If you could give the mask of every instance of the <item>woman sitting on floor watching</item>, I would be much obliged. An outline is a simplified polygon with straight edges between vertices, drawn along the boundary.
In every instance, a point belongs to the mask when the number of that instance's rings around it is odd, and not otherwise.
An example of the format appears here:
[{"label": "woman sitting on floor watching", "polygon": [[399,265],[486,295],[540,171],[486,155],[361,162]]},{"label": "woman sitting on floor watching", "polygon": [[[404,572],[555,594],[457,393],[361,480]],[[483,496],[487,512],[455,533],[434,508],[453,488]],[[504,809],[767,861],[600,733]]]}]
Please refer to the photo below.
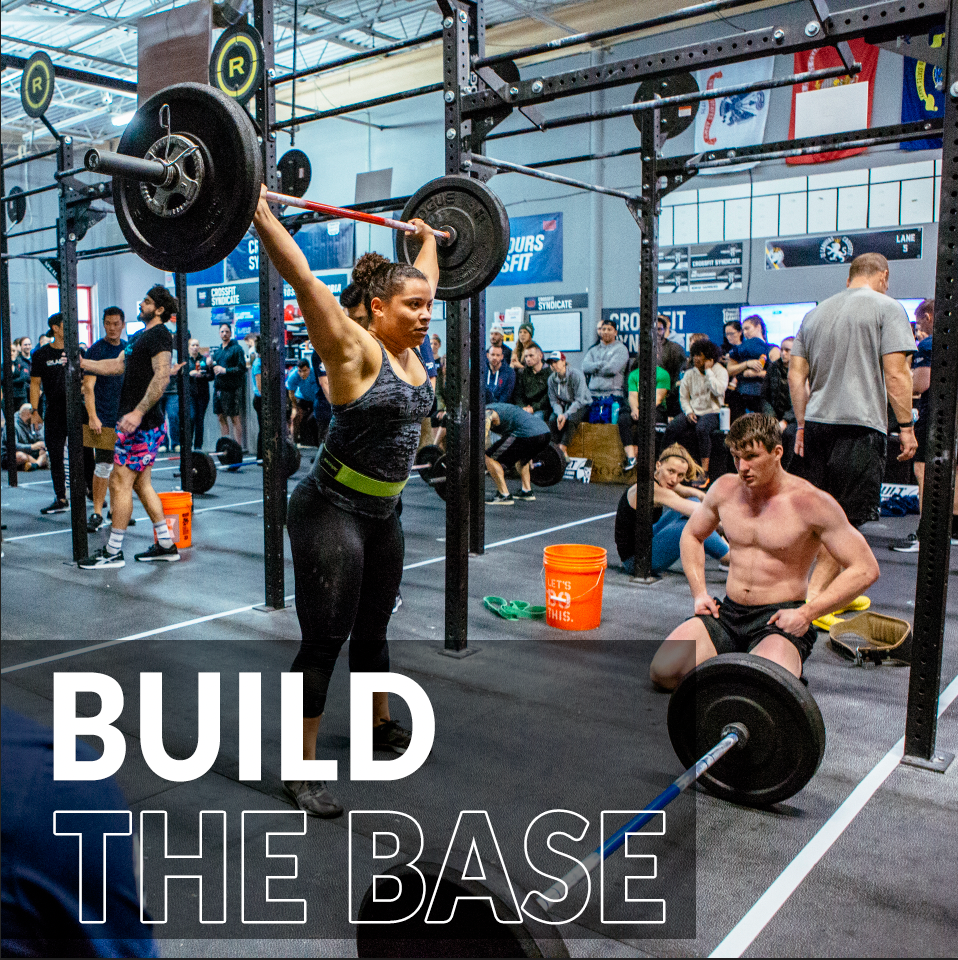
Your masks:
[{"label": "woman sitting on floor watching", "polygon": [[[702,471],[685,448],[677,443],[665,448],[656,464],[653,489],[652,571],[657,573],[671,566],[680,556],[680,538],[685,525],[703,495],[701,491],[685,486],[683,481],[696,478]],[[632,484],[622,496],[618,505],[615,522],[615,542],[624,570],[633,576],[635,560],[635,521],[637,485]],[[729,550],[727,542],[716,532],[705,541],[705,551],[727,566]]]}]

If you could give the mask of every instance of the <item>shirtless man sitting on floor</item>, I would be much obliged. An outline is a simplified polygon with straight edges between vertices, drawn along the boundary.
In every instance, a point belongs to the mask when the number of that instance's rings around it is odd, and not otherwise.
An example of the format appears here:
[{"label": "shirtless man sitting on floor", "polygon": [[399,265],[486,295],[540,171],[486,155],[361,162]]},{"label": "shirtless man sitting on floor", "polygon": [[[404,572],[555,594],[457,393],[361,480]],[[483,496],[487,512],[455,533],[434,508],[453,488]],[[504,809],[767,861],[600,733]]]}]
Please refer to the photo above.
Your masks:
[{"label": "shirtless man sitting on floor", "polygon": [[[681,541],[681,560],[693,595],[695,616],[674,630],[655,654],[649,671],[653,684],[670,691],[698,664],[721,653],[748,652],[771,659],[798,677],[818,635],[811,622],[823,614],[843,607],[875,582],[879,575],[878,563],[863,536],[848,521],[836,499],[782,469],[782,434],[776,418],[762,414],[747,414],[733,423],[726,440],[738,471],[716,480],[685,526]],[[721,523],[731,548],[725,600],[720,603],[710,596],[706,588],[704,541]],[[812,601],[805,603],[810,568],[823,544],[844,567],[840,575]]]}]

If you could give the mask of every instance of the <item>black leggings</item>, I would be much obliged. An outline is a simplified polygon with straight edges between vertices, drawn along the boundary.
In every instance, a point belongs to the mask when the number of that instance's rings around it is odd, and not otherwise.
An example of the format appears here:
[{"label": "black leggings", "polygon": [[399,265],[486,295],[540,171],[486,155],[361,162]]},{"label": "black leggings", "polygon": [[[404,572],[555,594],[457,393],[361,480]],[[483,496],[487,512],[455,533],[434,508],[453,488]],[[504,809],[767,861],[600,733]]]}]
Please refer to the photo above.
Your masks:
[{"label": "black leggings", "polygon": [[358,672],[382,672],[390,670],[386,631],[403,572],[404,545],[402,528],[394,512],[386,519],[375,519],[347,512],[327,501],[310,476],[298,484],[290,499],[287,518],[294,567],[296,607],[302,634],[301,646],[291,670],[304,673],[304,717],[313,718],[323,714],[328,688],[340,650],[349,637],[349,669]]},{"label": "black leggings", "polygon": [[51,478],[56,498],[61,501],[66,500],[65,445],[67,440],[67,425],[65,415],[61,418],[54,415],[53,410],[48,407],[47,416],[44,422],[44,440],[46,444],[50,462]]}]

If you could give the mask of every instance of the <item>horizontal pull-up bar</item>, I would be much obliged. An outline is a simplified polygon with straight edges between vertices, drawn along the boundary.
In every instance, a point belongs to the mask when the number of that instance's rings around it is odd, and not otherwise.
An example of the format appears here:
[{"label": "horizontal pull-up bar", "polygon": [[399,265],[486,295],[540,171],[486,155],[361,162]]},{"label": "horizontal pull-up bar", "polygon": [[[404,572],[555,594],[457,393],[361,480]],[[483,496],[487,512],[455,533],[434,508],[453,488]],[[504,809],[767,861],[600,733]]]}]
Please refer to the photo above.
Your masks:
[{"label": "horizontal pull-up bar", "polygon": [[503,172],[516,172],[532,177],[573,187],[596,193],[613,196],[632,202],[642,203],[641,198],[627,192],[611,188],[603,187],[560,175],[545,172],[541,170],[477,154],[469,154],[464,156],[463,165],[485,165]]},{"label": "horizontal pull-up bar", "polygon": [[305,114],[286,120],[277,122],[272,125],[272,130],[278,130],[298,126],[304,123],[335,117],[402,100],[441,91],[443,87],[443,83],[436,83],[377,98],[324,111]]},{"label": "horizontal pull-up bar", "polygon": [[2,163],[2,167],[4,170],[36,160],[45,158],[57,155],[59,147],[55,147],[50,149],[33,154],[27,155],[9,160]]},{"label": "horizontal pull-up bar", "polygon": [[748,5],[756,0],[706,0],[708,1],[645,20],[599,31],[581,33],[499,54],[478,58],[471,62],[474,69],[484,66],[491,66],[507,60],[517,60],[574,46],[636,32],[642,30],[665,25],[702,15]]},{"label": "horizontal pull-up bar", "polygon": [[[849,75],[849,71],[842,65],[765,81],[753,81],[694,93],[682,94],[624,105],[607,110],[544,121],[536,127],[493,134],[485,139],[491,140],[528,133],[537,130],[541,131],[642,113],[654,109],[663,109],[691,104],[736,94],[795,85],[803,83]],[[851,73],[859,73],[862,67],[857,63]]]},{"label": "horizontal pull-up bar", "polygon": [[19,199],[24,198],[41,193],[57,189],[59,184],[55,182],[19,192],[9,194],[0,198],[0,203],[7,203],[16,201]]}]

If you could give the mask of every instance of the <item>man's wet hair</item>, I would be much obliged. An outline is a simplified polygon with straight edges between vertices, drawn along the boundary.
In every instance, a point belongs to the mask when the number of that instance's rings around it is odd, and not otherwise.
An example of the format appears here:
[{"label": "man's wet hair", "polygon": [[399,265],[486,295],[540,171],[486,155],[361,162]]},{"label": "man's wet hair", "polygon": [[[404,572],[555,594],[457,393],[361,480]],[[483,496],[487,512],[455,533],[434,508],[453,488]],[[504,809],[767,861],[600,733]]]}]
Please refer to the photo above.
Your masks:
[{"label": "man's wet hair", "polygon": [[782,431],[779,422],[774,416],[757,413],[749,413],[740,417],[732,423],[725,440],[726,446],[730,449],[743,450],[753,443],[761,444],[770,453],[778,446],[783,446]]}]

